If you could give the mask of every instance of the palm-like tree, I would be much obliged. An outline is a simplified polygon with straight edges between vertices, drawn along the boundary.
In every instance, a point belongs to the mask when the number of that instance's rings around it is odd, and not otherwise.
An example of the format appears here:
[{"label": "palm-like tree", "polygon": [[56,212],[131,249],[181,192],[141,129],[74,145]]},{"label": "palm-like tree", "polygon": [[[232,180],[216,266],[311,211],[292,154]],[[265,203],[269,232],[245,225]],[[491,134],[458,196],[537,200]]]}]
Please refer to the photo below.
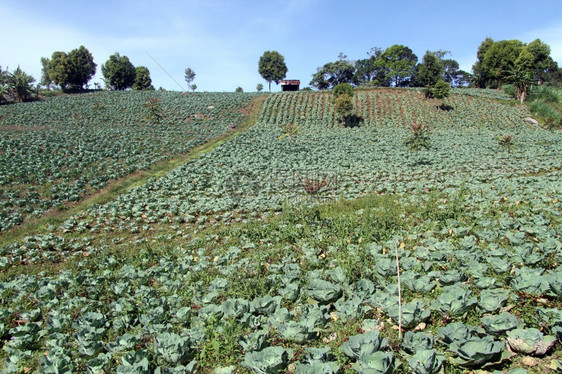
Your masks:
[{"label": "palm-like tree", "polygon": [[516,99],[520,100],[521,104],[523,104],[527,97],[528,91],[532,84],[536,82],[533,72],[525,69],[517,66],[507,72],[507,80],[513,84],[515,88]]}]

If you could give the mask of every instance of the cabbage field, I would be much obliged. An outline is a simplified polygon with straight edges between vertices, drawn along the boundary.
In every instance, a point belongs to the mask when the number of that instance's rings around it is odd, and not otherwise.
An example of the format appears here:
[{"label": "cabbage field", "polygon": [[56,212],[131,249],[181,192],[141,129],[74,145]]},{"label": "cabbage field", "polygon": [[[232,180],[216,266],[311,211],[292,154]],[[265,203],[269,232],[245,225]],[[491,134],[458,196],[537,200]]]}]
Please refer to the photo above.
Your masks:
[{"label": "cabbage field", "polygon": [[[99,92],[95,93],[57,97],[44,101],[20,105],[0,106],[0,232],[22,223],[28,216],[39,217],[53,207],[61,207],[66,203],[80,200],[85,194],[104,188],[108,182],[149,167],[159,161],[174,155],[185,153],[226,131],[230,123],[238,123],[244,115],[243,109],[255,95],[251,94],[201,93],[187,95],[178,93],[160,92]],[[163,121],[156,125],[148,119],[146,105],[148,98],[156,98],[161,106]]]},{"label": "cabbage field", "polygon": [[[58,224],[42,228],[0,248],[0,326],[3,372],[168,373],[467,373],[477,370],[492,373],[556,372],[562,369],[562,235],[562,134],[525,123],[528,112],[497,91],[457,90],[443,103],[424,99],[420,90],[380,89],[355,91],[354,127],[339,127],[329,92],[269,93],[255,126],[166,174],[131,189],[107,203],[95,205]],[[13,141],[29,141],[45,131],[64,134],[65,145],[86,142],[85,127],[138,129],[124,144],[142,143],[150,162],[192,149],[191,137],[200,143],[220,134],[231,122],[236,124],[253,95],[215,94],[182,95],[162,92],[160,99],[165,109],[161,125],[143,123],[141,108],[147,97],[109,92],[1,108],[2,130]],[[56,185],[45,178],[26,181],[12,172],[3,172],[2,199],[21,185],[41,193]],[[71,113],[94,98],[107,108],[104,115],[84,115],[92,125],[75,125]],[[411,123],[428,125],[428,149],[410,150],[404,142],[412,136]],[[36,124],[36,131],[5,125],[5,119]],[[5,204],[4,218],[15,212],[25,216],[22,206]],[[126,114],[134,105],[119,106],[126,100],[136,100],[135,122]],[[220,109],[217,113],[194,121],[193,114]],[[53,111],[48,120],[38,109],[45,105]],[[2,147],[1,158],[17,154]],[[70,163],[77,155],[74,151],[62,158]],[[110,160],[124,166],[125,155]]]}]

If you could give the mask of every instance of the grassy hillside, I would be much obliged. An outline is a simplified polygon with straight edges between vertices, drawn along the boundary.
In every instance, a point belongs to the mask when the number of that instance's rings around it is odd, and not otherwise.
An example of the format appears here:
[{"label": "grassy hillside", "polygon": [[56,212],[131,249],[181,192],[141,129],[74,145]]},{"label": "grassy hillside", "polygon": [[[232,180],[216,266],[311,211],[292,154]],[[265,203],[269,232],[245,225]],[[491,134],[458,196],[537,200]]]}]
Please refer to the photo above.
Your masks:
[{"label": "grassy hillside", "polygon": [[[253,373],[268,372],[368,372],[375,366],[383,373],[437,372],[468,373],[477,368],[506,373],[521,367],[547,373],[562,365],[562,274],[558,267],[562,260],[561,171],[561,134],[530,126],[521,120],[528,112],[512,105],[495,91],[462,91],[447,100],[451,110],[445,112],[413,90],[374,90],[355,93],[363,126],[348,128],[337,126],[327,92],[268,94],[255,126],[159,178],[153,178],[106,203],[96,205],[64,221],[0,248],[0,329],[5,372],[17,372],[26,368],[80,372],[230,372]],[[412,136],[412,122],[428,123],[428,149],[413,151],[403,142]],[[542,340],[538,351],[532,342]]]}]

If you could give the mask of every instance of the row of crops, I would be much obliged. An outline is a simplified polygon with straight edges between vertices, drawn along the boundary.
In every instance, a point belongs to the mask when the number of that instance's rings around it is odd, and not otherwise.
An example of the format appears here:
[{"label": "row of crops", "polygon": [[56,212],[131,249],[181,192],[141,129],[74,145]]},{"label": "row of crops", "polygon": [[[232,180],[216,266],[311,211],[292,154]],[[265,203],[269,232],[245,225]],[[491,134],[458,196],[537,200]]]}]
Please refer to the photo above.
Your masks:
[{"label": "row of crops", "polygon": [[[495,95],[499,95],[491,90],[476,90],[481,92],[477,94],[470,90],[458,90],[443,102],[448,110],[436,110],[437,106],[441,105],[441,101],[435,100],[425,100],[422,91],[413,89],[380,89],[376,90],[356,90],[354,100],[354,109],[352,113],[363,126],[389,127],[409,127],[411,123],[427,123],[434,126],[443,126],[447,128],[459,128],[488,126],[495,129],[517,126],[524,126],[522,119],[528,114],[523,108],[504,105],[488,97],[490,91]],[[333,105],[331,101],[332,96],[330,92],[322,92],[314,93],[302,92],[277,94],[270,98],[262,114],[262,121],[272,124],[298,123],[307,126],[317,123],[326,124],[336,124],[337,120]]]},{"label": "row of crops", "polygon": [[[34,235],[0,249],[0,267],[6,272],[18,267],[72,261],[74,267],[56,273],[14,276],[0,282],[0,328],[6,373],[33,367],[44,372],[139,373],[219,372],[376,373],[420,373],[457,372],[494,365],[499,371],[529,355],[553,368],[559,365],[562,330],[562,244],[561,193],[562,134],[523,126],[519,109],[476,97],[488,108],[495,108],[495,123],[471,120],[472,110],[455,109],[445,113],[415,114],[431,124],[430,149],[412,153],[402,142],[410,134],[398,114],[386,113],[397,121],[354,128],[339,128],[322,116],[330,101],[315,102],[323,93],[295,93],[302,103],[281,92],[267,97],[259,123],[246,132],[164,176],[72,218],[46,235]],[[352,211],[340,216],[305,207],[321,202],[355,198],[372,194],[386,203]],[[284,136],[284,112],[293,113],[292,107],[304,107],[298,135]],[[282,211],[273,223],[253,221]],[[474,99],[466,95],[452,98],[457,106]],[[401,342],[396,338],[399,319],[405,333]],[[509,134],[513,142],[504,147],[499,140]],[[402,295],[402,313],[398,314],[398,289]],[[396,269],[396,254],[400,264],[400,289]],[[399,99],[419,106],[414,97]],[[376,97],[379,91],[358,93]]]},{"label": "row of crops", "polygon": [[[100,190],[110,181],[149,167],[155,163],[174,154],[186,153],[191,149],[226,131],[230,124],[237,124],[243,117],[243,109],[255,95],[251,94],[229,94],[207,93],[186,94],[163,92],[100,92],[88,94],[56,97],[40,102],[0,106],[0,232],[21,223],[29,216],[40,216],[53,207],[60,207],[67,202],[78,201],[88,192]],[[158,99],[162,109],[162,122],[157,124],[146,119],[148,110],[144,107],[149,97]]]},{"label": "row of crops", "polygon": [[[360,373],[390,373],[400,364],[410,368],[406,372],[437,373],[443,365],[471,368],[506,360],[509,347],[514,354],[544,356],[562,335],[562,273],[552,264],[561,262],[561,242],[553,230],[551,218],[531,213],[537,209],[529,206],[519,210],[515,218],[506,214],[496,222],[487,221],[466,227],[467,222],[446,222],[450,232],[427,232],[428,225],[396,232],[393,240],[357,244],[323,243],[319,236],[328,235],[333,226],[295,237],[292,246],[285,235],[295,228],[286,220],[279,229],[267,232],[273,236],[239,240],[238,246],[224,238],[184,239],[184,244],[163,249],[139,244],[135,262],[123,260],[103,248],[92,248],[83,243],[78,252],[87,251],[93,260],[82,260],[74,271],[65,271],[53,277],[23,275],[1,283],[3,351],[9,355],[3,371],[13,372],[37,358],[38,351],[43,357],[37,361],[43,371],[94,372],[150,373],[159,368],[160,372],[188,372],[204,361],[203,369],[222,369],[227,372],[246,367],[256,373],[285,371],[291,363],[298,373],[332,372],[351,367]],[[403,299],[401,320],[406,332],[400,345],[389,345],[390,327],[398,325],[398,292],[394,252],[397,239],[409,244],[399,246]],[[468,212],[468,225],[478,221],[471,216],[488,215],[493,207],[475,209],[462,205]],[[223,358],[210,364],[207,355]],[[368,211],[354,213],[365,218]],[[541,297],[540,304],[531,300]]]},{"label": "row of crops", "polygon": [[[91,208],[81,220],[69,221],[69,230],[80,221],[84,230],[100,231],[126,227],[136,232],[149,223],[179,223],[238,220],[255,216],[257,212],[281,210],[284,204],[301,204],[320,199],[340,198],[350,199],[369,193],[390,193],[407,194],[454,190],[464,186],[475,194],[491,194],[490,198],[500,198],[511,190],[515,195],[526,188],[525,183],[535,175],[540,175],[542,182],[552,187],[553,197],[560,193],[558,176],[562,165],[560,150],[560,133],[513,127],[508,131],[469,127],[461,130],[436,129],[431,134],[431,150],[412,153],[402,143],[409,135],[409,131],[401,128],[382,128],[374,130],[369,128],[346,129],[319,125],[303,126],[302,133],[293,142],[288,138],[280,138],[284,134],[278,125],[260,122],[253,128],[217,149],[171,172],[165,177],[154,180],[119,197],[113,202]],[[507,134],[515,140],[511,149],[500,146],[497,139]],[[317,191],[309,191],[315,185],[321,188]],[[499,192],[495,186],[504,186]]]},{"label": "row of crops", "polygon": [[[561,220],[549,186],[532,179],[526,182],[529,192],[493,201],[465,192],[455,197],[462,219],[430,217],[418,214],[411,218],[425,223],[392,231],[394,238],[377,240],[352,230],[332,242],[330,235],[339,227],[319,219],[307,236],[300,221],[283,220],[275,230],[242,233],[235,241],[227,238],[237,234],[225,230],[220,237],[182,238],[181,226],[174,226],[178,233],[158,241],[158,245],[139,240],[134,261],[119,258],[112,249],[127,246],[108,241],[94,245],[97,236],[89,234],[77,239],[65,239],[63,234],[29,238],[19,248],[28,254],[57,253],[84,258],[73,271],[65,271],[55,276],[23,275],[1,283],[4,352],[9,356],[3,370],[11,373],[35,360],[46,373],[56,367],[70,371],[147,373],[160,368],[161,372],[183,372],[197,368],[221,368],[228,372],[245,367],[257,373],[285,371],[291,363],[298,372],[334,372],[351,367],[360,373],[390,373],[399,365],[410,367],[407,372],[436,373],[442,365],[470,368],[499,362],[508,358],[508,348],[521,356],[550,354],[562,332],[562,274],[557,266],[562,259]],[[397,282],[394,251],[397,245],[400,260],[403,302],[401,320],[406,332],[401,345],[389,345],[391,326],[398,325]],[[348,220],[376,226],[374,211],[356,211]],[[424,205],[423,198],[413,195],[407,199],[409,204]],[[208,362],[210,351],[228,361]],[[445,212],[451,208],[445,199],[437,201]],[[176,240],[181,244],[167,247],[163,242]],[[37,361],[37,353],[49,352]],[[220,356],[222,350],[228,350],[229,356]]]}]

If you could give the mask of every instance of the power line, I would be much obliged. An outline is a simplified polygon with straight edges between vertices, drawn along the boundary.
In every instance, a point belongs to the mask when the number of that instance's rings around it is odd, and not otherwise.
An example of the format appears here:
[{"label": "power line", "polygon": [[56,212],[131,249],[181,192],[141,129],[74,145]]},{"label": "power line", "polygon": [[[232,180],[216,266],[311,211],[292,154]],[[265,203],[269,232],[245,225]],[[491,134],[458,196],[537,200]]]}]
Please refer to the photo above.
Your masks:
[{"label": "power line", "polygon": [[182,87],[178,81],[167,71],[164,68],[156,59],[145,50],[145,52],[148,56],[152,58],[152,59],[173,81],[179,86],[182,91],[184,91],[184,87]]}]

